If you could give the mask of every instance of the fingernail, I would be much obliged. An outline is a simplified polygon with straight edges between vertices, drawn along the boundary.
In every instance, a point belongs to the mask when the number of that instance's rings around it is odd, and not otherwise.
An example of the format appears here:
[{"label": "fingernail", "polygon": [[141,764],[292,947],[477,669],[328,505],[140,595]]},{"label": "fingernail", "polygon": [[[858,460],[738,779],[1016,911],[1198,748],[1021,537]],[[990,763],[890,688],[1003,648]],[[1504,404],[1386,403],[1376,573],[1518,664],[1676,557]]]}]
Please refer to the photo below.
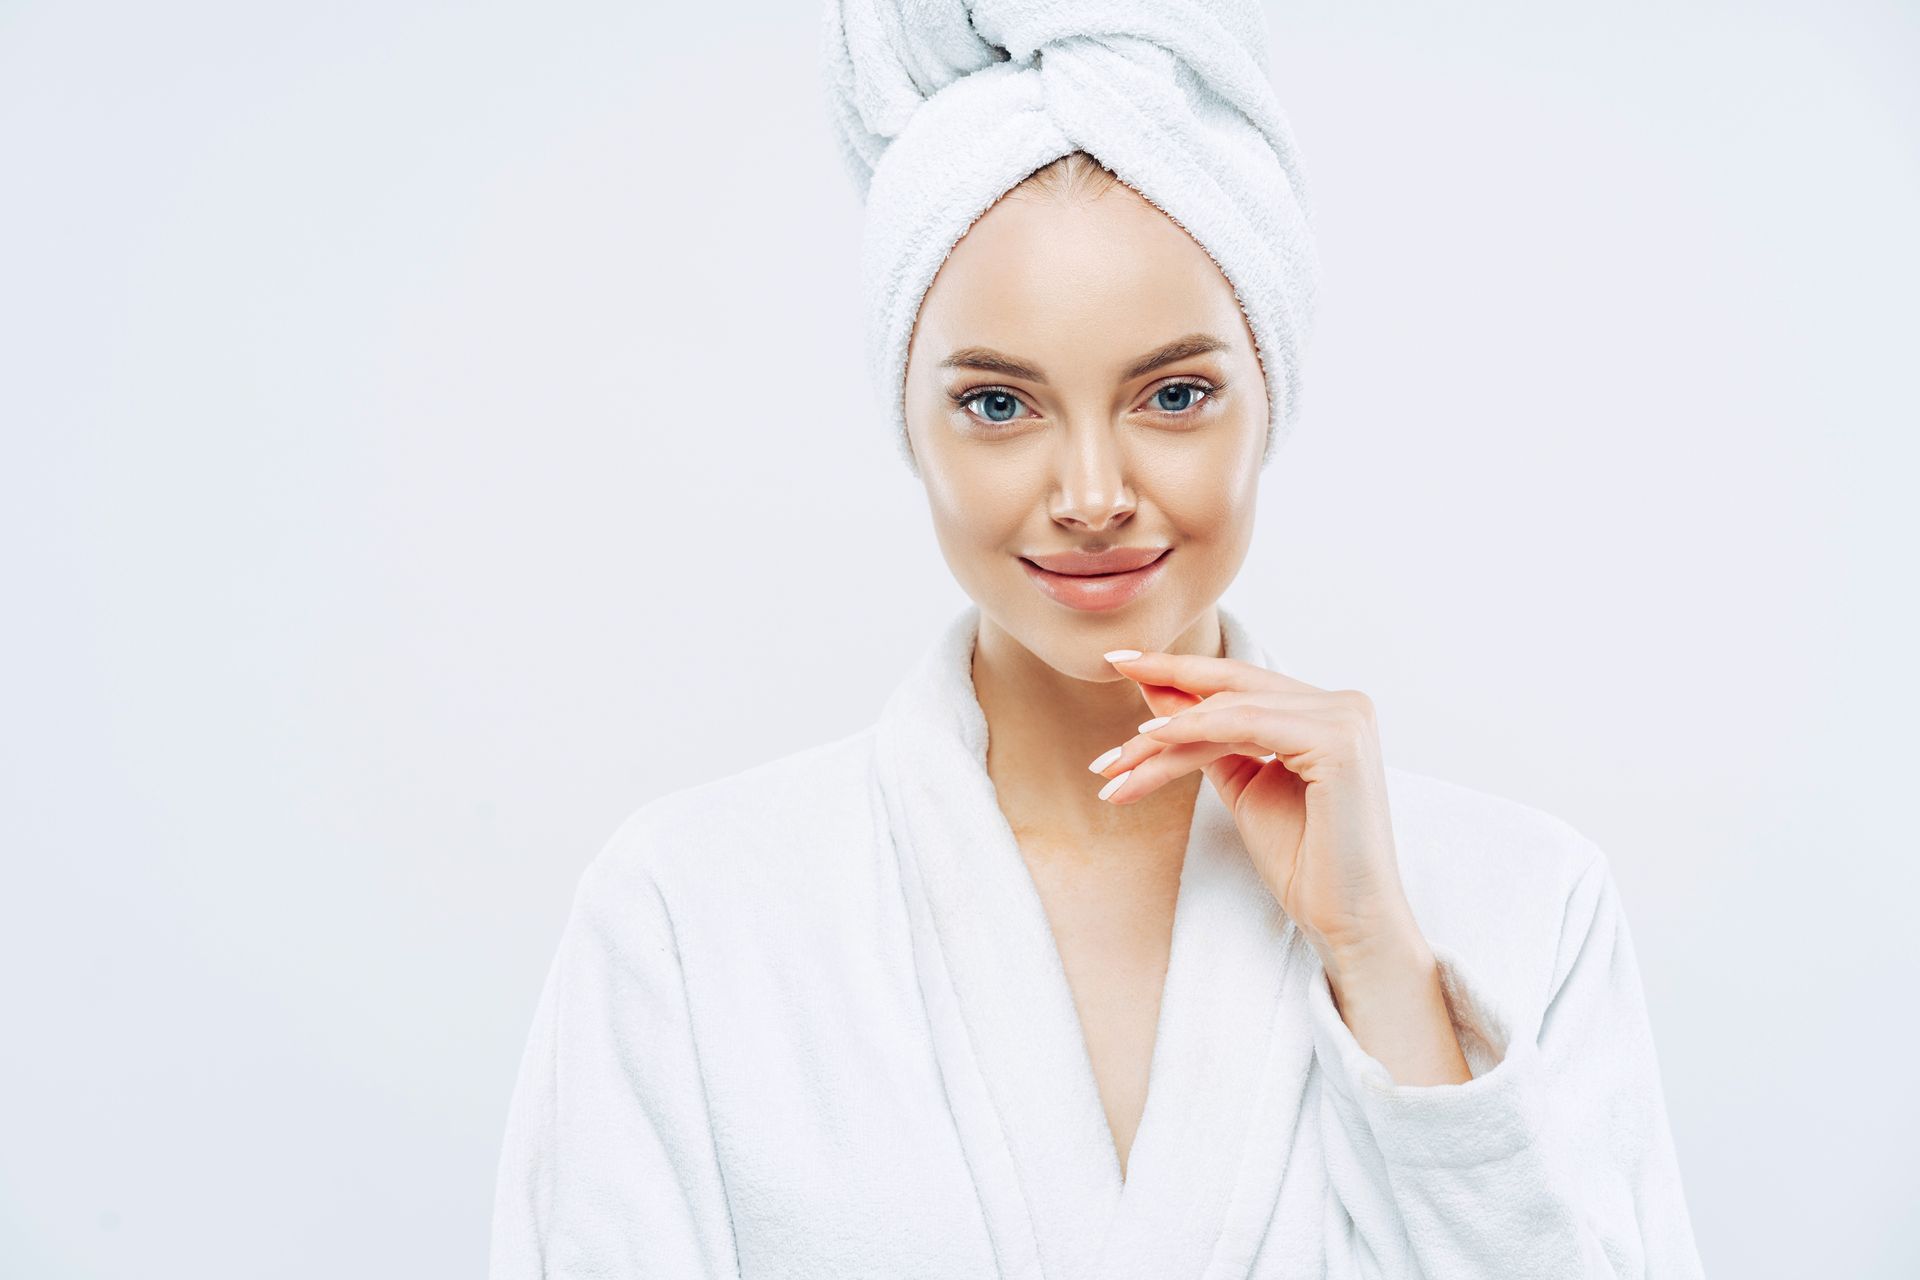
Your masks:
[{"label": "fingernail", "polygon": [[1118,758],[1123,750],[1123,746],[1115,746],[1092,761],[1089,766],[1090,771],[1097,773],[1101,772]]},{"label": "fingernail", "polygon": [[1118,788],[1122,786],[1131,773],[1131,769],[1120,774],[1108,781],[1098,794],[1098,798],[1106,801]]},{"label": "fingernail", "polygon": [[1126,661],[1138,658],[1142,656],[1140,651],[1131,649],[1119,649],[1103,654],[1103,658],[1111,662]]},{"label": "fingernail", "polygon": [[1145,733],[1156,729],[1168,723],[1171,717],[1165,716],[1160,716],[1141,723],[1138,727],[1138,732]]}]

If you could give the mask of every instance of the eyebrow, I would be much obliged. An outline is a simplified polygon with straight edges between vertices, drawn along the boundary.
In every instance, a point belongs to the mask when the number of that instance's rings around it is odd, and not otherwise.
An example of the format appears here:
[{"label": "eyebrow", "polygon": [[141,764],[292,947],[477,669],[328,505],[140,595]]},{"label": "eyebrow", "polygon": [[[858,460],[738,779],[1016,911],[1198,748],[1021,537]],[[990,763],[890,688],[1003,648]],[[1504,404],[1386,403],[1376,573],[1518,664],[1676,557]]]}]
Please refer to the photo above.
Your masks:
[{"label": "eyebrow", "polygon": [[971,368],[1045,384],[1047,380],[1041,370],[986,347],[969,347],[957,350],[940,363],[942,368]]},{"label": "eyebrow", "polygon": [[[1123,375],[1125,379],[1137,378],[1172,363],[1204,354],[1228,349],[1228,342],[1212,335],[1196,333],[1174,340],[1141,357],[1126,369]],[[1048,381],[1042,371],[1013,357],[986,347],[967,347],[954,352],[941,362],[941,368],[965,368],[976,369],[1044,384]]]},{"label": "eyebrow", "polygon": [[1211,335],[1195,333],[1175,340],[1142,357],[1126,370],[1124,377],[1130,379],[1142,376],[1168,364],[1200,355],[1228,349],[1228,344],[1222,339]]}]

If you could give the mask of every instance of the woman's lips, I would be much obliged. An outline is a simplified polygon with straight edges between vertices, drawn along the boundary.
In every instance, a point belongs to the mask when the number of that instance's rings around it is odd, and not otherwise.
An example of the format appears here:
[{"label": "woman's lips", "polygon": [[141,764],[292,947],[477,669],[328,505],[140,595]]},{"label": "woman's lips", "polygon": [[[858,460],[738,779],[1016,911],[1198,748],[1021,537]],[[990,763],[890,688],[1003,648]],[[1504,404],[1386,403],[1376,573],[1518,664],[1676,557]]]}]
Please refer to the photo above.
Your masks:
[{"label": "woman's lips", "polygon": [[1170,547],[1149,564],[1129,571],[1090,575],[1075,575],[1049,571],[1022,557],[1020,562],[1029,577],[1041,591],[1060,604],[1081,611],[1101,611],[1119,608],[1145,591],[1159,576],[1171,554]]}]

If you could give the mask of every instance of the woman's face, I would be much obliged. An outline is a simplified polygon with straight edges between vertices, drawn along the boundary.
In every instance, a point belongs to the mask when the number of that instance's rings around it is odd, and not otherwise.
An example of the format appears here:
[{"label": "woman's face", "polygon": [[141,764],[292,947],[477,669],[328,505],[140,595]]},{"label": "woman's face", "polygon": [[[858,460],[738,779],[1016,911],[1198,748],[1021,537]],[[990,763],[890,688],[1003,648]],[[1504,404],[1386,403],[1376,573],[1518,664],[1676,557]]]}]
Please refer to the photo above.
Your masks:
[{"label": "woman's face", "polygon": [[[1057,670],[1092,681],[1115,678],[1101,654],[1114,648],[1168,649],[1213,606],[1238,571],[1250,541],[1269,407],[1255,347],[1231,287],[1216,265],[1188,234],[1130,188],[1117,183],[1096,198],[1013,191],[982,216],[952,250],[924,299],[908,354],[905,397],[908,432],[944,555],[957,580],[988,618]],[[1161,557],[1139,573],[1077,578],[1039,571],[1077,567],[1074,557],[1108,551]]]}]

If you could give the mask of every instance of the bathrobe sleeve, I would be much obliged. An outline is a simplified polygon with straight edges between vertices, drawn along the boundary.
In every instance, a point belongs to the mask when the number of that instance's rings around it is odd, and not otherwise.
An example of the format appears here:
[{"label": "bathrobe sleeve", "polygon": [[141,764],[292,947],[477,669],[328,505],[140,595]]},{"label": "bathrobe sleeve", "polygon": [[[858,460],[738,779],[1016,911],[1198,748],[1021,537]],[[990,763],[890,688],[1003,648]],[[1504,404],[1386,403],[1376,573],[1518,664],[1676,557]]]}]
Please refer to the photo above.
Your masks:
[{"label": "bathrobe sleeve", "polygon": [[1485,981],[1453,948],[1431,941],[1454,1026],[1473,1078],[1457,1085],[1395,1085],[1385,1067],[1363,1050],[1337,1013],[1324,972],[1315,974],[1309,996],[1316,1051],[1327,1076],[1323,1122],[1335,1190],[1351,1218],[1350,1252],[1364,1278],[1527,1276],[1536,1280],[1681,1280],[1702,1275],[1675,1154],[1633,944],[1609,867],[1597,848],[1570,890],[1543,1014],[1529,1022],[1500,1004]]},{"label": "bathrobe sleeve", "polygon": [[673,925],[656,884],[641,866],[604,854],[582,875],[553,965],[545,981],[512,1098],[496,1185],[489,1270],[491,1280],[558,1280],[577,1277],[717,1277],[738,1275],[728,1208],[711,1131]]}]

